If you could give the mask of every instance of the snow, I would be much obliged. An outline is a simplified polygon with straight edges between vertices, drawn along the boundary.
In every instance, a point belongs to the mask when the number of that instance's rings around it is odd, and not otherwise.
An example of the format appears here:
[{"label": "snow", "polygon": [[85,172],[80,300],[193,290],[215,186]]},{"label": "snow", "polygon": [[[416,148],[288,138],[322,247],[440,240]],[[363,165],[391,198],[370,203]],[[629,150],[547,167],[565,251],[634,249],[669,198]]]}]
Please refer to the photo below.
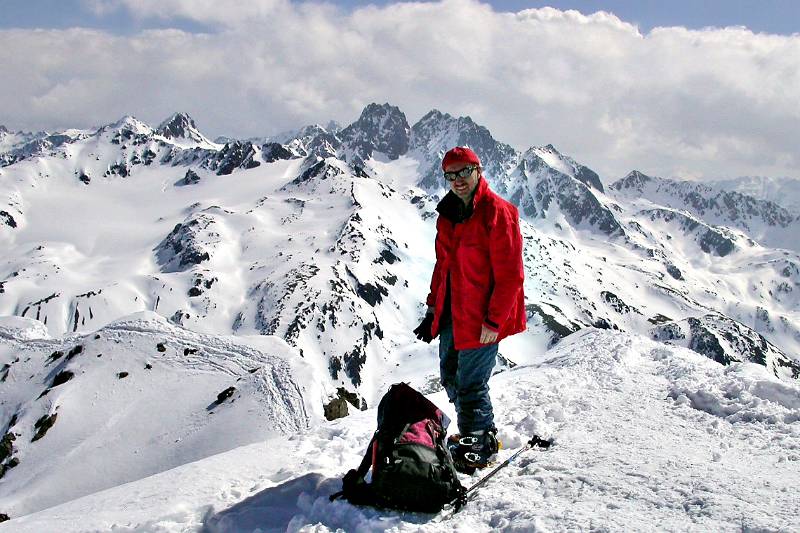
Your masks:
[{"label": "snow", "polygon": [[4,317],[0,321],[0,336],[10,340],[23,341],[29,341],[39,339],[46,339],[50,338],[49,332],[44,324],[37,320],[22,317],[12,316]]},{"label": "snow", "polygon": [[[142,312],[114,322],[91,335],[29,341],[31,324],[20,324],[24,319],[0,318],[0,332],[22,325],[21,333],[0,342],[0,360],[9,363],[0,396],[0,412],[5,420],[18,415],[13,428],[20,465],[6,475],[0,485],[4,510],[16,516],[30,513],[117,485],[132,481],[239,446],[260,441],[271,435],[294,432],[309,427],[321,418],[322,394],[310,368],[280,338],[207,336],[179,328],[152,312]],[[56,413],[57,421],[42,439],[31,443],[34,424],[42,415]],[[66,370],[74,375],[67,384],[51,387],[54,376]],[[217,404],[217,395],[230,386],[237,388],[231,399]]]},{"label": "snow", "polygon": [[522,156],[525,157],[529,154],[534,154],[546,162],[548,166],[566,175],[574,177],[575,173],[574,165],[570,164],[565,157],[550,147],[533,147]]},{"label": "snow", "polygon": [[[601,530],[720,531],[724,530],[787,531],[800,527],[796,512],[800,499],[794,485],[800,476],[800,386],[780,381],[755,364],[738,364],[725,368],[693,352],[661,345],[634,335],[588,329],[575,334],[531,364],[496,374],[490,382],[505,459],[534,433],[555,440],[552,449],[527,451],[478,492],[476,498],[452,518],[356,507],[342,501],[328,502],[328,496],[339,488],[339,477],[358,463],[374,428],[376,413],[373,409],[287,436],[276,436],[0,524],[0,531],[32,532],[45,531],[224,531],[540,531]],[[428,396],[450,415],[454,414],[442,391]],[[467,485],[478,477],[462,476]]]}]

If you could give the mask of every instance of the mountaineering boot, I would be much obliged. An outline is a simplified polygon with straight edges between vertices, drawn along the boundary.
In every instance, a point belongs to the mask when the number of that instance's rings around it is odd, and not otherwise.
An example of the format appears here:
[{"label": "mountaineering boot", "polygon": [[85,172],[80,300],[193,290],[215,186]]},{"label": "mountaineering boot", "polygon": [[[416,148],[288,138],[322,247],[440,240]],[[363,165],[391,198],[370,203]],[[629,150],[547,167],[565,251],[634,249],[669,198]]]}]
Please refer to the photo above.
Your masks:
[{"label": "mountaineering boot", "polygon": [[486,431],[463,435],[454,434],[448,438],[448,447],[452,456],[456,470],[462,473],[471,474],[477,469],[485,468],[493,464],[497,453],[502,447],[502,443],[496,438],[497,428],[492,428]]}]

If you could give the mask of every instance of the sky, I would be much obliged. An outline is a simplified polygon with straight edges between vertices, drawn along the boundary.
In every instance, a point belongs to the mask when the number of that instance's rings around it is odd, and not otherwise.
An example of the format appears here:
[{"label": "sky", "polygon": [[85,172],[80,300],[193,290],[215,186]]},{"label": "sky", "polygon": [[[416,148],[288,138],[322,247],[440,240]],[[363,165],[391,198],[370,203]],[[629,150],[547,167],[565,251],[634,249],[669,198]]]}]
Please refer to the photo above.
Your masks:
[{"label": "sky", "polygon": [[653,175],[699,179],[752,175],[800,177],[800,5],[793,0],[628,1],[597,0],[544,2],[453,0],[431,2],[349,1],[318,3],[281,0],[1,0],[0,11],[0,123],[12,130],[51,130],[100,126],[129,113],[155,126],[176,110],[190,113],[206,136],[248,137],[269,135],[311,123],[352,122],[367,104],[389,102],[404,111],[412,124],[431,109],[470,117],[519,150],[549,143],[612,181],[635,169]]},{"label": "sky", "polygon": [[[800,3],[795,0],[707,0],[700,2],[693,0],[562,0],[540,1],[512,0],[493,0],[487,2],[495,11],[516,12],[526,9],[549,6],[562,10],[574,9],[586,14],[598,11],[608,11],[646,31],[658,26],[681,26],[697,29],[706,27],[745,26],[753,31],[790,35],[800,31]],[[66,28],[74,26],[101,28],[116,33],[130,33],[144,28],[177,27],[190,31],[205,31],[209,29],[188,19],[173,20],[168,24],[155,18],[141,19],[129,16],[131,11],[114,10],[100,14],[91,7],[97,3],[84,0],[1,0],[0,5],[0,28]],[[394,2],[387,0],[337,0],[330,3],[350,11],[370,5],[385,6]]]}]

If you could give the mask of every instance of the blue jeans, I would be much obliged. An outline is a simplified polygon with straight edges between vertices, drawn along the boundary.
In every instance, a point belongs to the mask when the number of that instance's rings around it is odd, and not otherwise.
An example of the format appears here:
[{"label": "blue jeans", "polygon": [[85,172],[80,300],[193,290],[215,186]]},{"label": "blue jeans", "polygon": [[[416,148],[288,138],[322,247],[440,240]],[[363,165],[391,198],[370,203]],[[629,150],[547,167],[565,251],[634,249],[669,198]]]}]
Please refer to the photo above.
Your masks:
[{"label": "blue jeans", "polygon": [[489,394],[488,381],[495,363],[498,347],[497,343],[474,349],[458,350],[454,348],[452,325],[446,325],[440,332],[439,354],[440,358],[440,379],[450,401],[455,405],[459,432],[463,435],[478,431],[494,428],[493,410]]}]

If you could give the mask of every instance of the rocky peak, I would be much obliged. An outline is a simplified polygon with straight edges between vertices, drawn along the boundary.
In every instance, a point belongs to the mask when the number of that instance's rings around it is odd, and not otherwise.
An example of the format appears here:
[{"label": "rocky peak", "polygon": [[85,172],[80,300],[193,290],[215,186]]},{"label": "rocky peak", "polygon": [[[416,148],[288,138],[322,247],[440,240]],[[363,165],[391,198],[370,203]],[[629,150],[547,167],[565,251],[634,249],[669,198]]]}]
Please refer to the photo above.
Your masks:
[{"label": "rocky peak", "polygon": [[453,118],[452,116],[446,113],[443,113],[437,109],[433,109],[426,114],[414,125],[412,129],[418,130],[428,125],[443,121],[444,120],[449,120]]},{"label": "rocky peak", "polygon": [[287,136],[286,142],[293,140],[300,140],[306,143],[321,135],[328,135],[330,134],[328,129],[318,124],[313,124],[305,126],[295,133],[288,137]]},{"label": "rocky peak", "polygon": [[175,113],[160,124],[156,131],[159,134],[167,138],[185,137],[189,130],[196,130],[196,125],[193,119],[186,113]]},{"label": "rocky peak", "polygon": [[150,134],[154,132],[151,127],[145,123],[130,115],[126,115],[114,123],[101,128],[101,131],[130,131],[139,134]]},{"label": "rocky peak", "polygon": [[0,133],[9,133],[9,131],[5,126],[0,124]]},{"label": "rocky peak", "polygon": [[324,129],[333,134],[339,133],[342,129],[342,128],[341,124],[334,120],[330,120]]},{"label": "rocky peak", "polygon": [[313,153],[312,148],[319,145],[326,144],[334,148],[338,148],[341,144],[340,140],[332,131],[317,124],[305,126],[289,139],[287,144],[291,144],[292,141],[298,141],[304,146],[308,148],[310,153]]},{"label": "rocky peak", "polygon": [[127,115],[116,122],[102,127],[94,134],[99,137],[108,137],[111,143],[123,147],[131,145],[136,146],[142,146],[151,141],[154,131],[150,126],[129,115]]},{"label": "rocky peak", "polygon": [[176,113],[160,124],[156,131],[156,133],[168,139],[185,139],[200,143],[210,143],[199,131],[193,119],[187,113]]},{"label": "rocky peak", "polygon": [[486,174],[491,181],[507,174],[514,168],[519,153],[511,146],[495,140],[488,129],[474,122],[471,117],[455,117],[434,109],[421,118],[411,129],[410,147],[423,162],[420,167],[422,174],[420,186],[430,191],[444,187],[441,177],[440,162],[445,152],[455,146],[468,146],[479,155]]},{"label": "rocky peak", "polygon": [[611,189],[619,191],[629,189],[641,192],[647,184],[655,180],[651,177],[642,173],[637,170],[633,170],[623,178],[610,185]]},{"label": "rocky peak", "polygon": [[330,130],[317,124],[306,126],[288,138],[283,146],[289,151],[297,153],[302,156],[317,157],[324,159],[330,157],[339,157],[338,151],[342,144],[338,136]]},{"label": "rocky peak", "polygon": [[339,157],[339,149],[342,144],[335,132],[339,127],[336,123],[332,122],[325,127],[318,124],[307,125],[298,130],[279,134],[265,139],[262,147],[262,151],[266,161],[298,157],[318,157],[324,159],[330,157]]},{"label": "rocky peak", "polygon": [[594,193],[591,186],[576,176],[576,168],[580,165],[558,153],[551,145],[543,148],[531,148],[522,155],[516,168],[503,180],[497,183],[496,188],[504,194],[511,202],[520,207],[521,213],[530,218],[556,218],[559,211],[573,227],[589,226],[608,236],[617,236],[624,235],[624,230],[614,214]]},{"label": "rocky peak", "polygon": [[358,120],[345,128],[339,134],[339,138],[353,151],[354,155],[364,160],[372,156],[373,152],[385,153],[390,159],[396,159],[408,151],[411,130],[405,115],[399,108],[386,103],[382,105],[371,103],[362,112]]}]

